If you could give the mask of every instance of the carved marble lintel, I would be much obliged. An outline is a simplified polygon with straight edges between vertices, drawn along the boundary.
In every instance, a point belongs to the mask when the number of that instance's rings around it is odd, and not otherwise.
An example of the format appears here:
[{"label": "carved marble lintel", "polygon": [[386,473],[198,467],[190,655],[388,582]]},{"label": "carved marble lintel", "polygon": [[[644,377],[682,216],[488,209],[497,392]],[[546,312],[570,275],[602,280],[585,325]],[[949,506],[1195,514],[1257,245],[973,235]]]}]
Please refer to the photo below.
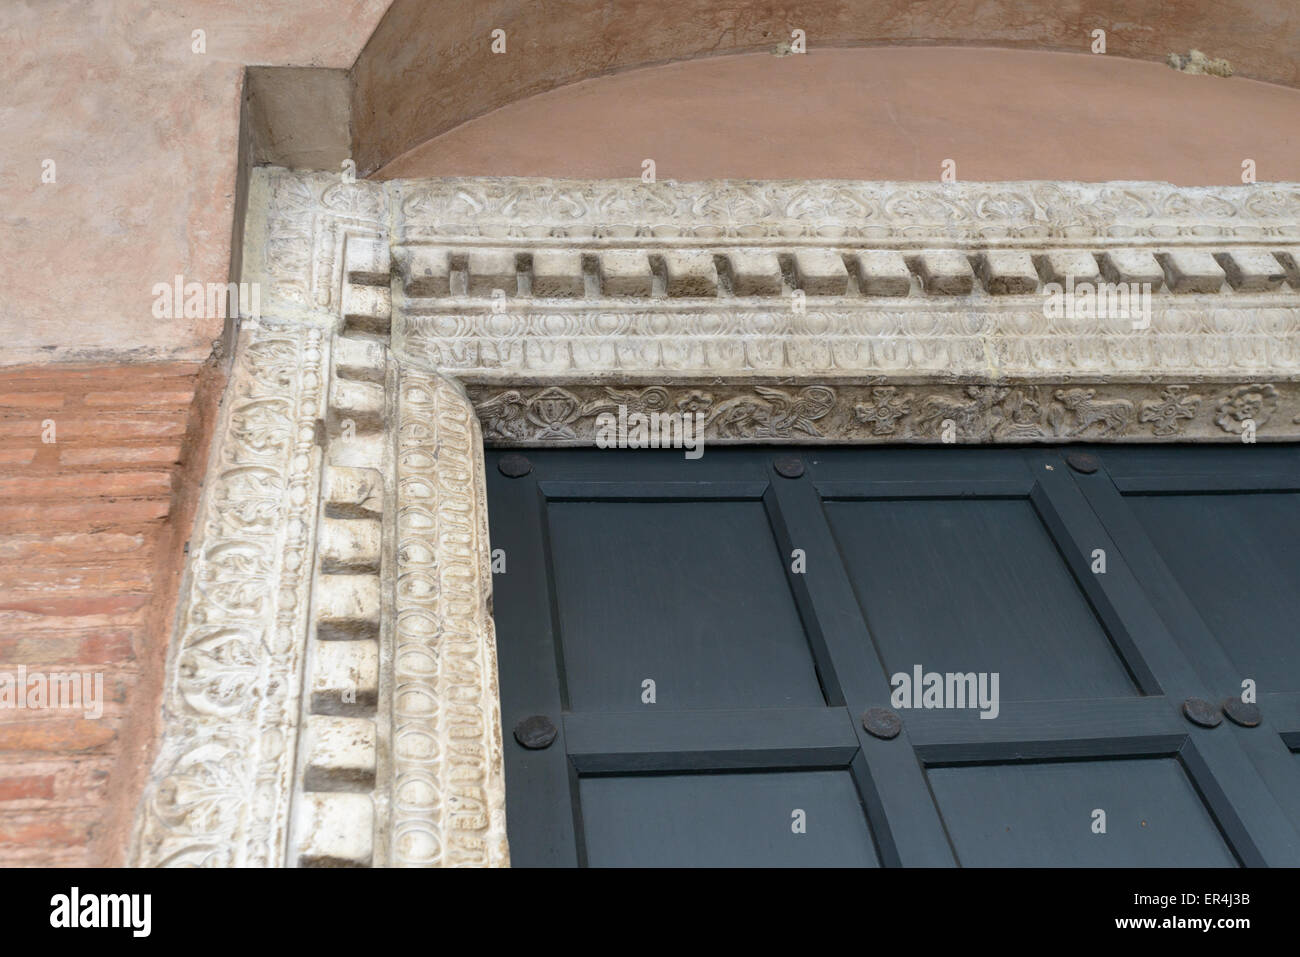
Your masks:
[{"label": "carved marble lintel", "polygon": [[803,444],[939,443],[950,444],[1100,442],[1226,442],[1295,440],[1300,412],[1300,383],[1185,384],[1086,383],[1068,384],[900,384],[884,378],[879,384],[806,385],[798,382],[681,384],[616,387],[586,384],[517,386],[471,383],[466,387],[477,409],[486,443],[496,446],[575,446],[595,444],[602,414],[658,413],[698,415],[707,444],[767,442]]},{"label": "carved marble lintel", "polygon": [[616,245],[630,241],[649,246],[672,244],[676,240],[712,244],[727,240],[779,243],[792,241],[823,245],[844,240],[922,247],[933,242],[1011,245],[1146,242],[1202,244],[1208,239],[1247,241],[1275,238],[1300,239],[1300,185],[1272,183],[1235,187],[1180,187],[1158,182],[1077,183],[1073,182],[938,183],[783,180],[741,180],[700,182],[461,177],[388,182],[396,244],[454,240],[570,243],[589,240]]}]

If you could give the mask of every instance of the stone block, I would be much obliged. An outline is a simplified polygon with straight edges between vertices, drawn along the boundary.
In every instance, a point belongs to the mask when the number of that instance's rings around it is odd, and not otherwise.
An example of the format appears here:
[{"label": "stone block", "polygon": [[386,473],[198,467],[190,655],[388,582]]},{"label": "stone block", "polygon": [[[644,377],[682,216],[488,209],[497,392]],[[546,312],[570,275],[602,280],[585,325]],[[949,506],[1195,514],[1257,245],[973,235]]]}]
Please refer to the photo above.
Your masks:
[{"label": "stone block", "polygon": [[927,293],[942,295],[968,295],[974,288],[975,276],[967,255],[961,252],[952,250],[925,251],[911,258],[910,264],[920,278],[923,287]]},{"label": "stone block", "polygon": [[344,287],[342,311],[345,331],[350,332],[357,331],[381,335],[390,331],[392,310],[391,292],[388,287],[349,285]]},{"label": "stone block", "polygon": [[1082,283],[1099,283],[1101,279],[1100,268],[1095,257],[1090,252],[1074,250],[1055,250],[1034,257],[1044,283],[1057,283],[1064,286],[1072,280],[1075,285]]},{"label": "stone block", "polygon": [[848,273],[841,255],[834,250],[822,249],[799,249],[793,255],[796,279],[799,287],[808,295],[842,296],[847,293]]},{"label": "stone block", "polygon": [[390,252],[387,241],[382,239],[354,236],[348,236],[345,243],[344,258],[345,277],[348,283],[369,286],[388,286],[391,264]]},{"label": "stone block", "polygon": [[326,518],[320,521],[318,533],[318,552],[321,562],[321,571],[328,574],[369,572],[377,574],[380,569],[382,549],[382,528],[380,520],[359,518]]},{"label": "stone block", "polygon": [[335,376],[341,379],[380,383],[384,382],[386,371],[386,349],[383,343],[370,340],[341,337],[334,337],[331,350]]},{"label": "stone block", "polygon": [[330,466],[325,469],[323,487],[326,515],[339,518],[382,518],[383,500],[383,483],[381,474],[377,469]]},{"label": "stone block", "polygon": [[417,245],[403,248],[402,267],[405,293],[409,296],[418,298],[431,297],[447,297],[450,293],[451,259],[450,251],[447,247]]},{"label": "stone block", "polygon": [[345,434],[344,422],[351,421],[356,432],[382,429],[386,406],[385,392],[382,386],[376,383],[334,378],[329,387],[328,412],[329,433],[332,437]]},{"label": "stone block", "polygon": [[1209,251],[1198,249],[1177,249],[1160,254],[1158,258],[1164,270],[1166,284],[1173,293],[1218,293],[1226,279],[1224,270]]},{"label": "stone block", "polygon": [[316,578],[316,608],[317,636],[324,640],[337,640],[378,637],[381,609],[380,585],[378,577],[370,575],[342,575],[322,574]]},{"label": "stone block", "polygon": [[531,274],[532,280],[531,295],[540,298],[582,298],[585,290],[585,280],[581,254],[577,251],[561,250],[539,250],[533,253]]},{"label": "stone block", "polygon": [[694,250],[669,250],[662,254],[667,295],[671,297],[711,297],[717,294],[718,276],[712,254],[706,251]]},{"label": "stone block", "polygon": [[1241,292],[1255,292],[1278,290],[1286,278],[1286,269],[1272,253],[1256,249],[1235,249],[1228,252],[1215,255],[1215,259],[1224,271],[1228,281],[1234,290]]},{"label": "stone block", "polygon": [[371,796],[362,794],[308,794],[303,795],[296,812],[296,826],[299,867],[369,867],[373,856],[374,809]]},{"label": "stone block", "polygon": [[1275,251],[1275,256],[1279,263],[1284,269],[1289,284],[1296,290],[1300,290],[1300,246],[1280,249]]},{"label": "stone block", "polygon": [[783,289],[783,278],[779,258],[775,253],[763,250],[750,250],[729,250],[725,254],[729,267],[733,294],[739,297],[780,295]]},{"label": "stone block", "polygon": [[369,718],[312,714],[307,717],[305,729],[305,752],[304,789],[315,792],[368,790],[374,786],[376,770],[376,730],[374,721]]},{"label": "stone block", "polygon": [[894,250],[868,250],[856,254],[854,259],[857,270],[860,291],[866,296],[907,296],[912,287],[912,276],[902,252]]},{"label": "stone block", "polygon": [[376,707],[378,696],[379,667],[378,644],[375,640],[359,640],[315,641],[312,650],[312,658],[310,692],[310,710],[315,714],[364,716]]},{"label": "stone block", "polygon": [[993,295],[1031,294],[1038,290],[1039,277],[1031,255],[1024,250],[991,250],[981,255],[978,260],[979,277],[986,291]]},{"label": "stone block", "polygon": [[1113,283],[1125,283],[1150,284],[1153,292],[1159,290],[1164,281],[1164,271],[1150,250],[1133,249],[1112,249],[1101,254],[1101,270],[1106,281]]},{"label": "stone block", "polygon": [[612,250],[602,252],[599,258],[602,294],[608,296],[649,298],[653,291],[653,276],[648,254],[641,250]]},{"label": "stone block", "polygon": [[518,279],[517,256],[513,250],[501,249],[473,249],[466,255],[467,291],[470,297],[492,297],[498,288],[508,297],[516,297],[518,290]]}]

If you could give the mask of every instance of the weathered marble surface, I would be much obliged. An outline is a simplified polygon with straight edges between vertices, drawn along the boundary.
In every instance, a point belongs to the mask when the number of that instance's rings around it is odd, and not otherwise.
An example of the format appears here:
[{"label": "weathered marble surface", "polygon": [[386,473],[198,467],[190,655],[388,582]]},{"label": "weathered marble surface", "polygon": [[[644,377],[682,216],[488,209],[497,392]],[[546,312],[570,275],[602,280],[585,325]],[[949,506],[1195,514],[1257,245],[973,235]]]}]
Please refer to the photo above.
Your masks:
[{"label": "weathered marble surface", "polygon": [[[265,318],[244,327],[189,567],[169,672],[164,741],[140,815],[133,859],[140,864],[507,865],[501,728],[491,604],[483,446],[592,444],[596,415],[619,409],[703,413],[708,442],[1296,441],[1300,431],[1300,186],[1186,190],[1158,184],[659,183],[472,180],[343,184],[334,176],[265,169],[255,174],[244,278],[266,285]],[[1045,284],[1062,277],[1141,276],[1153,282],[1149,324],[1054,317],[1043,307]]]}]

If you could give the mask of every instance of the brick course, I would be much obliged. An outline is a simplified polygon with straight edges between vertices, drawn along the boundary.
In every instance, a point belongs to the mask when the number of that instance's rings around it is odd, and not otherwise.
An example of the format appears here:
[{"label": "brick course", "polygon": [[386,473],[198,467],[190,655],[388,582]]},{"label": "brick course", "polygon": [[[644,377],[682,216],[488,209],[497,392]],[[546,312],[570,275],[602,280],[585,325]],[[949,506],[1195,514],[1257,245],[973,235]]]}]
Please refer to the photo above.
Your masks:
[{"label": "brick course", "polygon": [[[103,716],[93,721],[79,711],[0,708],[0,865],[100,865],[121,863],[134,806],[152,745],[164,657],[180,568],[221,380],[214,364],[172,363],[106,366],[50,366],[0,369],[0,671],[103,673]],[[43,442],[52,420],[55,442]]]}]

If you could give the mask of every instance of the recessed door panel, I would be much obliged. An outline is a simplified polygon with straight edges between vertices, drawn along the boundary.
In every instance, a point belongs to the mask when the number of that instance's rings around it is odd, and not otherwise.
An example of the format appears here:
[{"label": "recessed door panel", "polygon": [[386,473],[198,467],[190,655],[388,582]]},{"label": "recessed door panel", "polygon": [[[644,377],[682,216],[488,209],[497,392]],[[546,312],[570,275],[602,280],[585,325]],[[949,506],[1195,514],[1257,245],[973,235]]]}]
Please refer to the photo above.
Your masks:
[{"label": "recessed door panel", "polygon": [[548,503],[547,511],[565,681],[571,710],[633,711],[644,707],[651,680],[657,709],[789,708],[824,703],[807,640],[760,501],[562,501]]},{"label": "recessed door panel", "polygon": [[[1126,499],[1178,581],[1182,589],[1239,673],[1271,691],[1300,692],[1300,523],[1300,495],[1294,494],[1226,494],[1130,495]],[[1289,633],[1294,640],[1279,640]]]},{"label": "recessed door panel", "polygon": [[[1295,638],[1300,588],[1300,449],[1100,449],[1081,459],[1074,449],[799,449],[711,448],[697,461],[673,451],[528,450],[529,469],[497,469],[500,452],[487,454],[491,544],[502,560],[494,585],[511,857],[515,866],[1297,866],[1300,860],[1300,652]],[[942,694],[895,699],[890,677],[917,669]],[[1225,708],[1248,670],[1259,675],[1258,711]],[[981,700],[998,675],[996,707]]]},{"label": "recessed door panel", "polygon": [[1237,863],[1205,806],[1175,758],[1141,760],[1035,763],[932,768],[928,776],[960,862],[966,866],[1052,866],[1227,867]]},{"label": "recessed door panel", "polygon": [[1028,499],[990,499],[830,501],[824,505],[868,626],[889,672],[911,674],[918,663],[927,671],[998,673],[1003,700],[1045,700],[1076,697],[1113,697],[1137,693],[1123,663]]},{"label": "recessed door panel", "polygon": [[594,866],[841,866],[845,867],[876,866],[877,861],[861,801],[848,771],[823,771],[594,777],[581,780],[581,795],[588,864]]}]

